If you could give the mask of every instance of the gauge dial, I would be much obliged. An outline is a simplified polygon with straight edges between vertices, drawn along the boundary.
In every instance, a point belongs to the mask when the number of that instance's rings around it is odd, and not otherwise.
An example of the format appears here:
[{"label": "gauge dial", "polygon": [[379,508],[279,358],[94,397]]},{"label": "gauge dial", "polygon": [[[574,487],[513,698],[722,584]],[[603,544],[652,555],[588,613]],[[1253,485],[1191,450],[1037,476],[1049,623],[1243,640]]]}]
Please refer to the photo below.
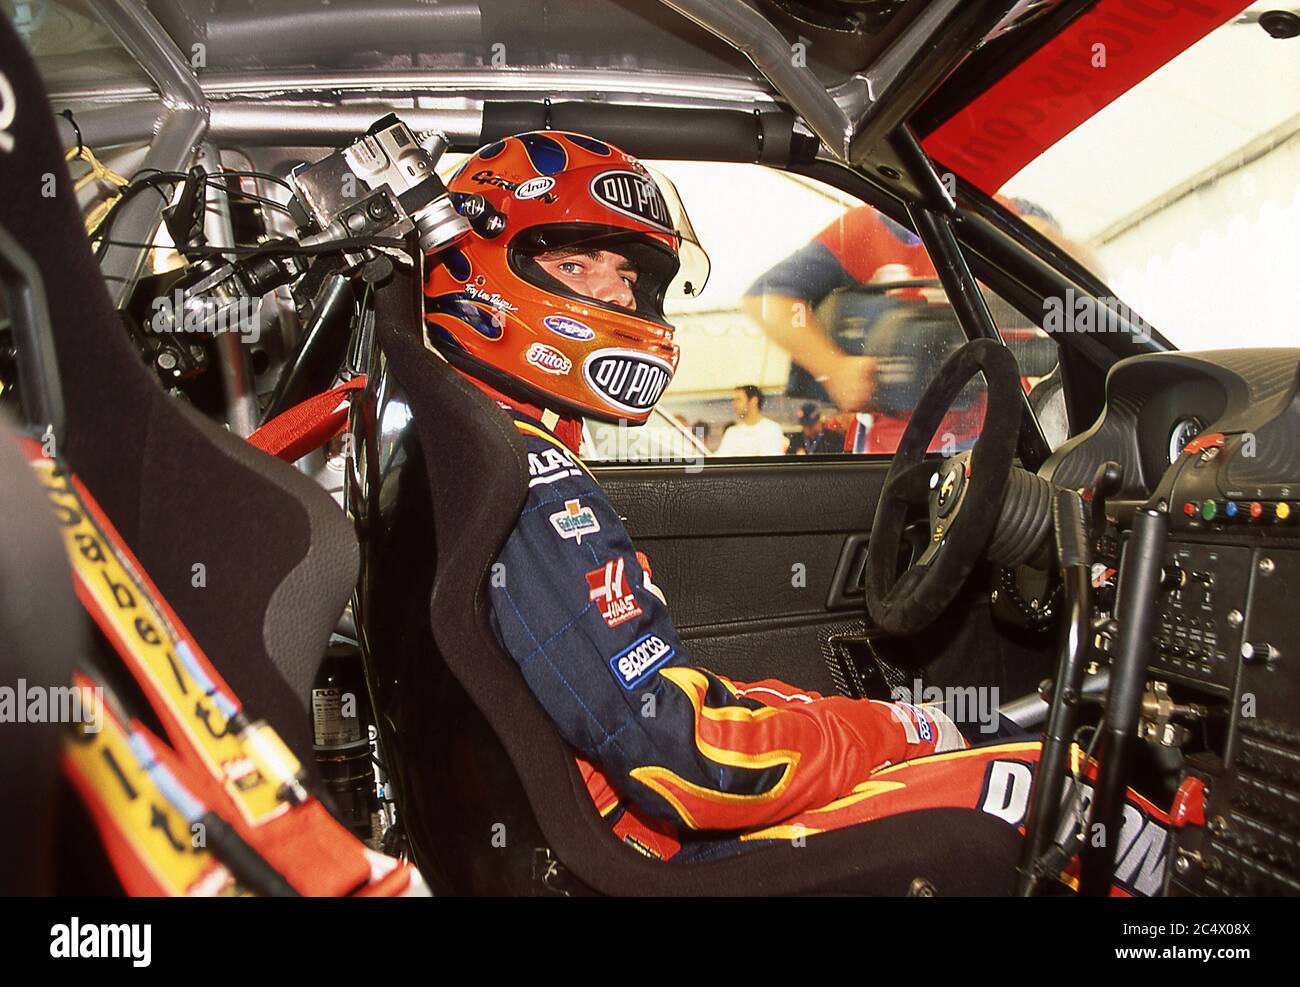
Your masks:
[{"label": "gauge dial", "polygon": [[1168,450],[1169,463],[1172,465],[1177,462],[1188,442],[1200,434],[1205,426],[1201,420],[1193,415],[1179,419],[1174,425],[1170,434]]}]

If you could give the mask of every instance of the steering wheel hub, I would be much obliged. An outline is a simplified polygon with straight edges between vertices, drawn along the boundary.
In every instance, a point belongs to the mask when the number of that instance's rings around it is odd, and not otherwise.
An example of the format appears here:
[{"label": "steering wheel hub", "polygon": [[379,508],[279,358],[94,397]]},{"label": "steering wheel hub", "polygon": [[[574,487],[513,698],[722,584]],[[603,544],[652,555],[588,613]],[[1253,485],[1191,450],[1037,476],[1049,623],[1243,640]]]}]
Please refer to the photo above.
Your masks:
[{"label": "steering wheel hub", "polygon": [[954,457],[938,476],[934,506],[938,516],[942,518],[949,516],[956,508],[964,492],[968,470],[968,464],[964,455],[960,457]]}]

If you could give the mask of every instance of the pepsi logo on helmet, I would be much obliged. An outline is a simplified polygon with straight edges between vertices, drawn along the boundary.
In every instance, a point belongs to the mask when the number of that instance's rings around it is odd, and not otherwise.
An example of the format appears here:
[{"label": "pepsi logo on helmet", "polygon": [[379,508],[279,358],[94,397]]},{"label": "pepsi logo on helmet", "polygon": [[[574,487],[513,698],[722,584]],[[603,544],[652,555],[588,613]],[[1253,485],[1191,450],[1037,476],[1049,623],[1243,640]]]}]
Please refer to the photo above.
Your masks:
[{"label": "pepsi logo on helmet", "polygon": [[560,315],[550,315],[543,318],[543,325],[553,332],[570,339],[581,341],[589,341],[595,337],[595,331],[583,323],[569,317]]}]

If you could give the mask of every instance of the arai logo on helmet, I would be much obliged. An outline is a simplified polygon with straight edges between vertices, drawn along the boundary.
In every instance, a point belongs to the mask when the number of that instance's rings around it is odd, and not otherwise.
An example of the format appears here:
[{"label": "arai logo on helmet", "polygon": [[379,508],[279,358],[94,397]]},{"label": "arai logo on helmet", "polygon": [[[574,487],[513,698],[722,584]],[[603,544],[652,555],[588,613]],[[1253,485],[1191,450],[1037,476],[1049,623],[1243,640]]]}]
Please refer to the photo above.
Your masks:
[{"label": "arai logo on helmet", "polygon": [[514,192],[515,198],[523,200],[533,199],[543,196],[553,188],[555,184],[554,178],[547,176],[540,176],[526,181],[518,185]]},{"label": "arai logo on helmet", "polygon": [[589,355],[583,365],[584,376],[589,386],[603,397],[613,408],[630,413],[641,413],[649,410],[658,402],[673,375],[673,368],[664,360],[635,350],[601,349]]},{"label": "arai logo on helmet", "polygon": [[526,352],[525,359],[531,365],[547,373],[558,375],[568,374],[572,368],[572,361],[562,353],[554,348],[539,342],[533,342]]},{"label": "arai logo on helmet", "polygon": [[549,330],[567,338],[582,341],[587,341],[595,338],[595,331],[586,325],[578,321],[562,315],[551,315],[543,318],[543,323]]},{"label": "arai logo on helmet", "polygon": [[591,194],[597,201],[616,212],[672,233],[672,221],[666,202],[653,180],[648,177],[629,171],[616,170],[603,172],[593,178],[589,186]]}]

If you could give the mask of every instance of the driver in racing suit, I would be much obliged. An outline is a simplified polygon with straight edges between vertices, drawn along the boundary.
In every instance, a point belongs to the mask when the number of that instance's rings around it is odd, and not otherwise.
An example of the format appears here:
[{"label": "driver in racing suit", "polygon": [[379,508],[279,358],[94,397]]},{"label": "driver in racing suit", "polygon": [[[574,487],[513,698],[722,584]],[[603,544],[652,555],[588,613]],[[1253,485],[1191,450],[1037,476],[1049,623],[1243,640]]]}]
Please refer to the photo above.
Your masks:
[{"label": "driver in racing suit", "polygon": [[597,808],[621,838],[651,856],[688,859],[741,850],[748,840],[817,832],[918,805],[866,799],[878,773],[927,755],[964,750],[968,743],[951,719],[935,707],[817,695],[779,681],[736,682],[693,664],[644,555],[637,551],[617,512],[578,455],[582,416],[642,424],[672,378],[680,356],[661,306],[669,286],[697,293],[704,284],[703,255],[670,184],[612,145],[576,134],[535,131],[495,142],[469,158],[447,185],[474,230],[462,244],[426,259],[425,340],[510,415],[526,449],[530,479],[526,502],[489,578],[491,623],[534,694],[574,752]]}]

